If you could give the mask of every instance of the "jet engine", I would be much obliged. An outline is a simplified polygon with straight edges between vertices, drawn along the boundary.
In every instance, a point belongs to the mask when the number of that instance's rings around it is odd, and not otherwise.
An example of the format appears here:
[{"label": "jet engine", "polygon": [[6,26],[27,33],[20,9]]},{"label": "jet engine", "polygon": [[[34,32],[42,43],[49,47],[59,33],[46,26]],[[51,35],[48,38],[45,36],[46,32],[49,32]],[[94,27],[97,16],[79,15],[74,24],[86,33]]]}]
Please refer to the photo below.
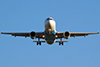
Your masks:
[{"label": "jet engine", "polygon": [[34,31],[33,30],[30,34],[30,36],[33,40],[35,37],[36,36]]},{"label": "jet engine", "polygon": [[67,31],[63,34],[65,39],[68,39],[70,36],[69,32]]}]

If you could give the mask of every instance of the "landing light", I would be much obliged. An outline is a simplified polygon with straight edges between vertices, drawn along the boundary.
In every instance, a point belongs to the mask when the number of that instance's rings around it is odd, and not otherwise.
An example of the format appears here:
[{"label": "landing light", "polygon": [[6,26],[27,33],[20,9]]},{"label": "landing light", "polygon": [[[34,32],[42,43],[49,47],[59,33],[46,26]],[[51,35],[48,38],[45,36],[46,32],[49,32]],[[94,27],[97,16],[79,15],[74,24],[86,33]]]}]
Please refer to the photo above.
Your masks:
[{"label": "landing light", "polygon": [[59,36],[55,35],[56,38]]},{"label": "landing light", "polygon": [[41,36],[44,38],[45,36],[46,35]]}]

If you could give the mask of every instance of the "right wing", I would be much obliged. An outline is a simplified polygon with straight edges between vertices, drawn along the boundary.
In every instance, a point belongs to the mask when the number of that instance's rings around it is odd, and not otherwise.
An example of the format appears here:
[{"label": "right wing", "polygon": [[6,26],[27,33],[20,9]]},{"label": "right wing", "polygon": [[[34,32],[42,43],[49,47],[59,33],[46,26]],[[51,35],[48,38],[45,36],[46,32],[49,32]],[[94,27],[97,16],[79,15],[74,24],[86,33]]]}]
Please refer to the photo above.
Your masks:
[{"label": "right wing", "polygon": [[[99,32],[69,32],[69,36],[71,37],[82,36],[87,36],[91,34],[99,34]],[[56,34],[58,37],[59,38],[64,38],[64,33],[66,32],[56,32]]]},{"label": "right wing", "polygon": [[69,33],[71,37],[82,36],[87,36],[91,34],[99,34],[99,32],[71,32]]}]

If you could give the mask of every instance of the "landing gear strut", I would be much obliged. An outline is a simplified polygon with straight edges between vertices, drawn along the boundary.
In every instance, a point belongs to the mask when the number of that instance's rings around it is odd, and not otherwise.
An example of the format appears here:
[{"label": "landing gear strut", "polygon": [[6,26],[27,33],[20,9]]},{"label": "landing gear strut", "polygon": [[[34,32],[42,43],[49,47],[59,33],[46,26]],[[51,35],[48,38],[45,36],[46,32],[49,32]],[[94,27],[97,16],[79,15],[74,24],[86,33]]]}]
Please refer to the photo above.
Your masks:
[{"label": "landing gear strut", "polygon": [[41,45],[41,42],[37,42],[37,46],[38,44]]},{"label": "landing gear strut", "polygon": [[61,37],[60,40],[59,45],[61,45],[62,44],[63,46],[63,42]]},{"label": "landing gear strut", "polygon": [[38,44],[41,45],[41,43],[39,37],[38,39],[37,46]]},{"label": "landing gear strut", "polygon": [[62,44],[63,46],[63,42],[59,42],[59,46],[60,45]]}]

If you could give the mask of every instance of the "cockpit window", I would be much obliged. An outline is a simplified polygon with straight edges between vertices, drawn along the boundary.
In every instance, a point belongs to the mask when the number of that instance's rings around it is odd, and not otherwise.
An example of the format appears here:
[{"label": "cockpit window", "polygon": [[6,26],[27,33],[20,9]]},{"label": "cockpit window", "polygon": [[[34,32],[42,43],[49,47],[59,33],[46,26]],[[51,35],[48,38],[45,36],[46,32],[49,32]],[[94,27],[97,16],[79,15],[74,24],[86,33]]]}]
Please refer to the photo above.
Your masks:
[{"label": "cockpit window", "polygon": [[47,18],[47,20],[53,20],[53,18]]}]

